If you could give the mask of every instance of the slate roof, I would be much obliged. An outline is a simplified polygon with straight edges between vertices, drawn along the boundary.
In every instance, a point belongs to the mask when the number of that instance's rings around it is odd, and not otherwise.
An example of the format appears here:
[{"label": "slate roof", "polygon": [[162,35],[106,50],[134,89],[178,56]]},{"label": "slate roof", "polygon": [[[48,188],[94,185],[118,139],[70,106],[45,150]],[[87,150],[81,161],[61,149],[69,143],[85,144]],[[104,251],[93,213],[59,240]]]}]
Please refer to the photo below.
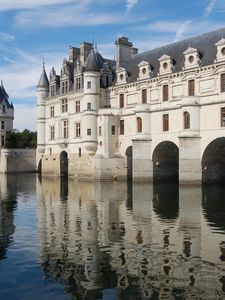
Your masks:
[{"label": "slate roof", "polygon": [[39,80],[39,81],[37,85],[37,88],[39,88],[39,87],[48,89],[49,87],[49,83],[47,75],[45,69],[44,65],[43,67],[42,73]]},{"label": "slate roof", "polygon": [[153,66],[153,70],[152,77],[156,77],[159,72],[159,63],[158,59],[164,54],[170,56],[174,63],[174,68],[172,72],[175,73],[183,70],[185,55],[182,53],[190,47],[195,48],[200,52],[201,58],[200,66],[206,66],[214,63],[216,57],[217,49],[215,45],[220,39],[225,38],[225,28],[222,28],[215,31],[207,33],[194,37],[190,38],[154,49],[135,55],[131,60],[126,67],[127,72],[130,76],[128,80],[130,82],[136,81],[139,73],[138,65],[142,60],[149,62],[150,65]]},{"label": "slate roof", "polygon": [[2,82],[1,81],[0,90],[0,104],[5,103],[8,108],[12,108],[12,109],[14,108],[12,102],[10,105],[9,100],[9,96],[5,90]]},{"label": "slate roof", "polygon": [[89,54],[87,58],[84,67],[86,72],[87,71],[100,72],[100,71],[103,67],[103,63],[106,61],[104,59],[98,51],[94,49],[92,49]]}]

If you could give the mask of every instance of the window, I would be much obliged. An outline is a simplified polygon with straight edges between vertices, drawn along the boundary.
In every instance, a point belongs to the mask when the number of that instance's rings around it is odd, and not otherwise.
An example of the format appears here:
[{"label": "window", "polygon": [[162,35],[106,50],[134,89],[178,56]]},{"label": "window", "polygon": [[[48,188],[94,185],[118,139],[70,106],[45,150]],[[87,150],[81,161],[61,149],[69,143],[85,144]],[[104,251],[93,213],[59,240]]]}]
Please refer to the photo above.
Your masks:
[{"label": "window", "polygon": [[6,111],[6,106],[4,104],[2,107],[2,112],[5,113]]},{"label": "window", "polygon": [[91,89],[91,82],[89,80],[87,83],[87,89]]},{"label": "window", "polygon": [[194,96],[195,94],[195,80],[189,80],[188,83],[188,95],[190,96]]},{"label": "window", "polygon": [[124,135],[124,120],[120,120],[120,135]]},{"label": "window", "polygon": [[54,117],[54,106],[51,106],[50,109],[50,117]]},{"label": "window", "polygon": [[1,130],[4,130],[5,128],[5,121],[1,121]]},{"label": "window", "polygon": [[62,99],[61,106],[62,113],[69,111],[68,110],[68,104],[67,99]]},{"label": "window", "polygon": [[120,104],[119,102],[120,108],[124,108],[124,94],[120,94],[119,96]]},{"label": "window", "polygon": [[137,117],[136,121],[137,119],[137,132],[142,132],[142,119],[139,117]]},{"label": "window", "polygon": [[55,138],[55,127],[54,126],[50,126],[50,140],[54,140]]},{"label": "window", "polygon": [[81,77],[77,77],[79,78],[76,78],[75,84],[75,88],[76,90],[80,90],[81,88]]},{"label": "window", "polygon": [[184,122],[184,129],[190,129],[190,114],[188,112],[184,112],[183,116]]},{"label": "window", "polygon": [[103,135],[102,134],[102,129],[100,125],[99,127],[99,136]]},{"label": "window", "polygon": [[79,148],[79,157],[81,157],[81,148]]},{"label": "window", "polygon": [[225,74],[221,74],[221,92],[225,92]]},{"label": "window", "polygon": [[1,136],[1,146],[4,147],[5,145],[5,136]]},{"label": "window", "polygon": [[112,125],[111,128],[111,134],[114,135],[115,135],[115,125]]},{"label": "window", "polygon": [[221,127],[225,127],[225,107],[224,107],[222,108],[221,109]]},{"label": "window", "polygon": [[51,85],[50,88],[50,95],[51,97],[55,96],[55,85]]},{"label": "window", "polygon": [[105,81],[106,79],[106,87],[110,86],[109,85],[109,76],[106,76]]},{"label": "window", "polygon": [[65,92],[65,82],[62,82],[61,93],[64,94]]},{"label": "window", "polygon": [[164,114],[163,117],[163,131],[168,131],[169,129],[169,115],[168,114]]},{"label": "window", "polygon": [[91,102],[87,103],[87,110],[91,110],[91,103],[89,103]]},{"label": "window", "polygon": [[69,90],[68,85],[68,81],[65,81],[65,93],[68,93]]},{"label": "window", "polygon": [[79,138],[81,134],[81,128],[80,123],[76,123],[75,127],[76,133],[75,131],[76,137],[77,138]]},{"label": "window", "polygon": [[80,101],[76,101],[75,104],[75,109],[76,113],[79,113],[80,111]]},{"label": "window", "polygon": [[144,89],[142,91],[142,102],[143,104],[147,103],[147,91],[148,90]]},{"label": "window", "polygon": [[168,85],[163,85],[163,101],[168,101],[169,100]]},{"label": "window", "polygon": [[87,135],[89,135],[90,137],[91,133],[91,129],[87,129]]},{"label": "window", "polygon": [[68,120],[64,120],[63,123],[63,138],[68,138]]}]

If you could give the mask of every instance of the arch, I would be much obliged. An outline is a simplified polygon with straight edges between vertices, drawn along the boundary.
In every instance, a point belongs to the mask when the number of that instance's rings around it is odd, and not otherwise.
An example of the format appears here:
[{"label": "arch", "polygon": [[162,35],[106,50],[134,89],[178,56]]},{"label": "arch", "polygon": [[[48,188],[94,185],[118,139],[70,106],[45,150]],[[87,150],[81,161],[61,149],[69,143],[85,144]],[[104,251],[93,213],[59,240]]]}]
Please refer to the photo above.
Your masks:
[{"label": "arch", "polygon": [[184,129],[190,129],[190,116],[189,112],[185,111],[183,114],[183,123]]},{"label": "arch", "polygon": [[206,148],[203,154],[202,159],[202,181],[204,182],[221,181],[225,181],[225,137],[221,137],[212,141]]},{"label": "arch", "polygon": [[163,141],[157,145],[153,152],[152,160],[153,162],[153,180],[178,180],[179,162],[179,149],[177,145],[170,141]]},{"label": "arch", "polygon": [[66,151],[62,151],[60,155],[60,176],[68,177],[66,176],[68,176],[68,155]]},{"label": "arch", "polygon": [[139,117],[137,117],[136,120],[137,127],[137,131],[138,133],[142,132],[142,119]]},{"label": "arch", "polygon": [[133,151],[132,146],[129,146],[126,151],[127,161],[127,180],[132,180],[132,176],[133,164]]}]

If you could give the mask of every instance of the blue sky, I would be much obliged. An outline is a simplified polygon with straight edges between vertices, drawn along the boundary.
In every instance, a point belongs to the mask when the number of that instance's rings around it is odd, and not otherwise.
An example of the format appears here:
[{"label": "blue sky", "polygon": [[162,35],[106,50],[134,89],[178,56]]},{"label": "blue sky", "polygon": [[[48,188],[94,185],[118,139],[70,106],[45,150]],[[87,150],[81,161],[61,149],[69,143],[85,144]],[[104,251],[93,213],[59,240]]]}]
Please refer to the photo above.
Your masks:
[{"label": "blue sky", "polygon": [[36,87],[42,68],[42,62],[44,58],[48,75],[53,65],[59,74],[63,58],[67,56],[69,45],[78,46],[84,41],[97,43],[99,52],[105,57],[114,58],[114,41],[121,35],[126,35],[141,52],[169,43],[225,26],[225,0],[219,0],[124,0],[4,0],[0,0],[0,79],[3,79],[4,85],[15,107],[15,115],[14,128],[21,130],[25,128],[36,131]]}]

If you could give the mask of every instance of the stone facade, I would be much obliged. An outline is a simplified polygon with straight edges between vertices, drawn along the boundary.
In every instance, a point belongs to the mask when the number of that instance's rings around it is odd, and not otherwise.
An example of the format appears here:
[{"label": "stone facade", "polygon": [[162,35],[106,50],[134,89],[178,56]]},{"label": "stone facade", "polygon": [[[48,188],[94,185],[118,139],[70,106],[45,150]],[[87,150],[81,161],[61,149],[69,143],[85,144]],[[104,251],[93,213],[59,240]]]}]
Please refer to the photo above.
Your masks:
[{"label": "stone facade", "polygon": [[143,180],[179,178],[181,183],[189,183],[207,181],[211,179],[220,180],[225,178],[225,157],[224,152],[225,142],[225,27],[213,32],[138,54],[138,50],[124,36],[116,41],[116,61],[105,59],[88,43],[81,44],[80,48],[70,47],[68,59],[64,59],[60,76],[52,68],[49,82],[44,68],[37,87],[38,127],[37,165],[42,166],[42,173],[46,175],[61,175],[64,168],[70,176],[81,178],[112,179],[124,179],[130,176],[135,180]]}]

